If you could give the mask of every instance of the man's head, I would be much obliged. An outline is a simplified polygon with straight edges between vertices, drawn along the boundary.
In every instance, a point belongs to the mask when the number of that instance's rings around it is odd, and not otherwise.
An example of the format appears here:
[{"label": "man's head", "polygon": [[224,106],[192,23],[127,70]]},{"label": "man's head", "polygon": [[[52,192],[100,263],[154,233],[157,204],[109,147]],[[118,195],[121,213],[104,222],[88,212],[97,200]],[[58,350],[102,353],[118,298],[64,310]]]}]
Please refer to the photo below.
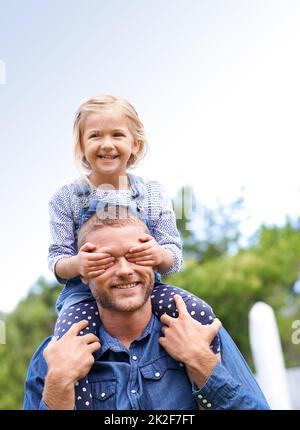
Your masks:
[{"label": "man's head", "polygon": [[129,214],[126,219],[99,219],[95,213],[81,228],[78,237],[78,249],[86,242],[90,242],[96,245],[96,252],[103,252],[111,254],[115,259],[113,266],[109,268],[101,275],[92,279],[89,283],[92,294],[99,305],[103,308],[121,312],[133,312],[143,307],[150,300],[150,296],[154,283],[154,272],[153,268],[139,265],[127,261],[125,256],[130,248],[141,244],[139,238],[144,234],[149,232],[145,224],[136,216]]}]

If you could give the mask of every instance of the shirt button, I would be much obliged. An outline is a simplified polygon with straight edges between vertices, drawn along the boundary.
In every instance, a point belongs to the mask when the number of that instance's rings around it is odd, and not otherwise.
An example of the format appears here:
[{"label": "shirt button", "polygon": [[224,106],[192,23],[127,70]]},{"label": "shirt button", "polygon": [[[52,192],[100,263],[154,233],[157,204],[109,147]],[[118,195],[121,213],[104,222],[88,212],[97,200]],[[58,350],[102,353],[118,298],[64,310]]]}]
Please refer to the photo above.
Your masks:
[{"label": "shirt button", "polygon": [[136,393],[136,390],[131,390],[131,393],[134,394]]},{"label": "shirt button", "polygon": [[212,404],[211,406],[211,403],[208,403],[207,406],[207,408],[211,408]]},{"label": "shirt button", "polygon": [[198,396],[199,399],[202,399],[203,397],[200,393]]},{"label": "shirt button", "polygon": [[137,356],[133,355],[132,358],[133,360],[137,360]]},{"label": "shirt button", "polygon": [[101,397],[104,398],[106,394],[103,392],[102,394],[101,392]]},{"label": "shirt button", "polygon": [[155,377],[160,377],[160,373],[158,372],[156,372],[155,375]]},{"label": "shirt button", "polygon": [[208,400],[204,399],[202,400],[203,404],[206,404],[208,402],[206,401]]}]

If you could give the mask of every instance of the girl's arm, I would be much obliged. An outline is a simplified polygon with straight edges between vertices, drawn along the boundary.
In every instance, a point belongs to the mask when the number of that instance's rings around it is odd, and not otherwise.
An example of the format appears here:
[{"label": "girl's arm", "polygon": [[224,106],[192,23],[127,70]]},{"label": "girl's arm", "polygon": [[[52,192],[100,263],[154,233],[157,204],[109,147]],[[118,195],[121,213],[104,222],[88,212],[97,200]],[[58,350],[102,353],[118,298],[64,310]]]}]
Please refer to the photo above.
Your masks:
[{"label": "girl's arm", "polygon": [[108,253],[95,252],[96,246],[90,242],[86,242],[80,249],[77,255],[72,257],[67,258],[63,258],[58,261],[55,267],[55,272],[60,278],[69,279],[79,275],[82,278],[83,282],[88,283],[91,278],[98,276],[104,273],[104,271],[112,265],[115,259]]},{"label": "girl's arm", "polygon": [[138,264],[157,267],[161,274],[166,275],[174,273],[180,270],[182,263],[182,246],[180,236],[177,229],[175,215],[173,210],[171,201],[162,185],[157,182],[150,182],[148,185],[149,212],[151,216],[150,220],[152,225],[153,233],[153,237],[147,234],[143,235],[140,240],[143,244],[130,249],[127,255],[127,259]]},{"label": "girl's arm", "polygon": [[52,197],[49,203],[50,225],[50,235],[51,239],[48,259],[50,268],[53,272],[60,283],[65,284],[68,280],[77,276],[81,276],[82,280],[87,283],[91,277],[99,276],[113,263],[113,259],[110,254],[95,252],[96,247],[94,244],[87,242],[78,251],[75,234],[75,223],[73,209],[79,203],[72,199],[72,189],[68,186],[64,186]]},{"label": "girl's arm", "polygon": [[169,271],[173,266],[174,262],[174,258],[172,252],[165,248],[161,247],[162,257],[162,261],[160,265],[158,267],[159,272],[164,273]]},{"label": "girl's arm", "polygon": [[182,244],[179,232],[178,231],[176,223],[176,219],[171,200],[164,186],[159,183],[159,194],[161,203],[160,214],[153,220],[154,238],[163,250],[163,262],[158,267],[161,274],[166,275],[172,274],[177,272],[181,269],[182,263]]},{"label": "girl's arm", "polygon": [[67,280],[75,277],[79,275],[79,267],[78,254],[75,256],[68,257],[66,258],[62,258],[58,260],[55,266],[55,274],[57,278],[62,279],[67,279]]},{"label": "girl's arm", "polygon": [[66,185],[59,189],[51,198],[48,206],[50,221],[50,244],[48,252],[48,262],[50,270],[52,271],[60,283],[65,284],[67,280],[79,274],[78,266],[77,247],[75,236],[75,222],[72,207],[74,204],[72,201],[72,190],[70,186]]}]

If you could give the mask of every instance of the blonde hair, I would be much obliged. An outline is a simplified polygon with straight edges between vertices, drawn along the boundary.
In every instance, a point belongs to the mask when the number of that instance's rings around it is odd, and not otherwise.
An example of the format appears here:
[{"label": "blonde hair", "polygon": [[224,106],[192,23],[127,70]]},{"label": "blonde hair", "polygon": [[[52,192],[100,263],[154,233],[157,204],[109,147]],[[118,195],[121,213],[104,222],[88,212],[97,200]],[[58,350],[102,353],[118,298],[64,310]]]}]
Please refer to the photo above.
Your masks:
[{"label": "blonde hair", "polygon": [[139,217],[135,215],[128,209],[127,218],[122,218],[122,214],[119,208],[117,206],[114,218],[99,218],[97,213],[93,214],[86,222],[84,222],[79,230],[78,235],[77,243],[78,249],[86,242],[89,235],[93,232],[108,226],[111,227],[120,228],[125,227],[130,225],[134,225],[141,228],[145,233],[150,234],[147,226]]},{"label": "blonde hair", "polygon": [[132,154],[127,164],[127,167],[135,167],[144,157],[147,152],[148,148],[144,127],[137,114],[133,106],[125,99],[117,96],[107,95],[100,95],[84,100],[80,105],[76,113],[73,127],[74,149],[75,160],[78,167],[81,172],[90,170],[90,166],[85,157],[82,149],[81,140],[83,132],[85,120],[90,113],[101,113],[113,110],[118,112],[127,118],[134,140],[139,142],[139,149],[136,155]]}]

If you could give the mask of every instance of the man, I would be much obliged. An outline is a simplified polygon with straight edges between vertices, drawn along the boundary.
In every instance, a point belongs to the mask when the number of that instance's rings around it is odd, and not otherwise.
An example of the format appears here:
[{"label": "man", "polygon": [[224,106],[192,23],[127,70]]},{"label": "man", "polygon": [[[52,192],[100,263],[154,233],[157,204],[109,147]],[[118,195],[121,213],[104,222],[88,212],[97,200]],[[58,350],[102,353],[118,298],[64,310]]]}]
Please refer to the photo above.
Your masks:
[{"label": "man", "polygon": [[[106,252],[115,257],[114,265],[99,276],[90,281],[90,287],[97,304],[102,324],[99,333],[99,338],[92,334],[77,336],[89,324],[86,320],[75,324],[60,340],[47,338],[35,353],[30,365],[25,386],[24,409],[76,409],[75,383],[87,375],[91,385],[93,409],[212,409],[269,409],[267,403],[246,363],[228,334],[217,319],[210,325],[202,325],[190,316],[181,297],[174,296],[179,315],[177,319],[163,314],[160,320],[152,313],[150,297],[154,282],[154,271],[152,267],[139,265],[129,262],[125,257],[129,249],[139,243],[139,236],[146,232],[146,227],[138,218],[130,217],[125,220],[99,220],[95,215],[82,226],[78,241],[95,243],[98,252]],[[209,347],[218,330],[221,344],[221,356],[213,353]]]}]

